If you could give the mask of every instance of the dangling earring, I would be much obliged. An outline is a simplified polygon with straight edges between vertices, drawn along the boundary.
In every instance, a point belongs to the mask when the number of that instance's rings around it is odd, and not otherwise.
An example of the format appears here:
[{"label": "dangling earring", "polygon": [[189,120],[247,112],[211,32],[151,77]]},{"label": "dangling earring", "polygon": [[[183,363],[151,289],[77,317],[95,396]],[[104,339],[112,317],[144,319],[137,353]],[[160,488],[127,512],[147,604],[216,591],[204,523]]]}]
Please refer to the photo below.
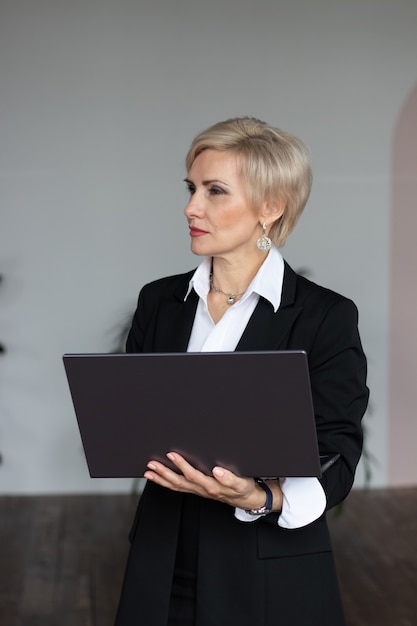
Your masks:
[{"label": "dangling earring", "polygon": [[262,252],[267,252],[271,249],[272,245],[272,241],[266,234],[266,223],[264,222],[262,226],[262,235],[257,241],[257,248]]}]

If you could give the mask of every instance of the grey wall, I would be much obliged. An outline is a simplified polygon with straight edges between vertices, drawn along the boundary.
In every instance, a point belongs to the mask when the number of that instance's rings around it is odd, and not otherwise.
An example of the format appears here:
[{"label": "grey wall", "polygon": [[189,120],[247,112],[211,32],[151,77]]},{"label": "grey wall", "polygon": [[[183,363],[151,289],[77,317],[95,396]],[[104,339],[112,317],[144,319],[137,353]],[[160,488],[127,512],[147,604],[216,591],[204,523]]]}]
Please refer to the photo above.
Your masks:
[{"label": "grey wall", "polygon": [[[369,356],[372,414],[367,418],[368,444],[377,461],[373,468],[373,485],[387,484],[387,397],[390,205],[390,168],[392,133],[403,103],[417,79],[417,3],[413,0],[350,0],[241,1],[213,0],[209,3],[189,0],[2,0],[0,4],[0,271],[6,279],[0,288],[0,340],[7,344],[8,354],[0,359],[0,449],[5,460],[0,470],[0,490],[12,493],[124,490],[130,481],[91,481],[88,476],[61,361],[63,352],[106,352],[112,348],[116,328],[133,309],[140,285],[156,277],[192,268],[198,261],[188,252],[188,235],[182,211],[185,204],[183,157],[194,134],[209,124],[233,115],[251,114],[299,134],[312,149],[315,177],[313,194],[300,223],[283,252],[293,267],[308,267],[312,279],[352,297],[358,303],[363,344]],[[357,485],[363,481],[362,467]]]}]

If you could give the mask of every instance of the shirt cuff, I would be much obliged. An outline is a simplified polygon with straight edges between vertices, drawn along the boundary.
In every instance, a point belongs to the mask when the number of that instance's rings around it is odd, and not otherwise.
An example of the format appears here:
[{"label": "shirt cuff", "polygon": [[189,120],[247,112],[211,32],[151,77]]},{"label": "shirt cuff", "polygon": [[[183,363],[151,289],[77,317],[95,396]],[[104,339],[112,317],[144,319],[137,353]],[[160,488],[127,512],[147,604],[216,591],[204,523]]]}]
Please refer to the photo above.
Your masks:
[{"label": "shirt cuff", "polygon": [[280,479],[280,483],[283,494],[283,505],[281,514],[278,520],[278,525],[287,529],[293,529],[305,526],[313,522],[323,514],[326,506],[326,498],[325,493],[318,479],[314,477],[290,477]]},{"label": "shirt cuff", "polygon": [[[280,478],[280,483],[283,494],[283,504],[281,513],[278,519],[278,525],[283,528],[290,529],[296,529],[307,525],[313,522],[321,516],[325,509],[326,505],[326,497],[323,489],[317,478],[313,477],[292,477],[288,478]],[[248,514],[244,509],[235,508],[235,517],[241,521],[246,522],[254,522],[262,516]]]}]

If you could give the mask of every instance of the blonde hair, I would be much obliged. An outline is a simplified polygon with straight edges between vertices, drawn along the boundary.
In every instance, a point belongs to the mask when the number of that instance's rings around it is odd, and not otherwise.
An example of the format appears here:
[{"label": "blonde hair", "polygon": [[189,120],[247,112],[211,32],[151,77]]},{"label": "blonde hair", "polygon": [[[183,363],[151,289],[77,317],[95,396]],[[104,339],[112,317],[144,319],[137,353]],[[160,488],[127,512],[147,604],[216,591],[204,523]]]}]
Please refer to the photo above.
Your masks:
[{"label": "blonde hair", "polygon": [[288,236],[296,225],[310,194],[312,182],[312,176],[309,151],[305,144],[295,135],[273,127],[262,121],[251,117],[239,117],[217,123],[198,134],[194,139],[186,157],[186,167],[188,172],[197,156],[207,149],[222,151],[228,151],[237,155],[240,172],[246,188],[249,202],[257,209],[265,200],[271,203],[284,202],[285,208],[281,217],[273,223],[268,234],[277,246],[283,246]]}]

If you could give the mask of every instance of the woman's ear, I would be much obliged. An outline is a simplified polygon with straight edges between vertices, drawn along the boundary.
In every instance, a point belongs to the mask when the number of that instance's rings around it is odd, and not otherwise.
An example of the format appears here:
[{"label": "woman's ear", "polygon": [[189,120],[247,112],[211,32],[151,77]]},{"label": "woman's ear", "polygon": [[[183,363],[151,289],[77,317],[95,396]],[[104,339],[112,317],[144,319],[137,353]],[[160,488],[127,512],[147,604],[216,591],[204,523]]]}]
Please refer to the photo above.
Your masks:
[{"label": "woman's ear", "polygon": [[285,201],[282,201],[276,202],[266,202],[261,212],[260,218],[262,222],[264,221],[268,226],[272,225],[276,221],[281,218],[284,213],[285,209]]}]

